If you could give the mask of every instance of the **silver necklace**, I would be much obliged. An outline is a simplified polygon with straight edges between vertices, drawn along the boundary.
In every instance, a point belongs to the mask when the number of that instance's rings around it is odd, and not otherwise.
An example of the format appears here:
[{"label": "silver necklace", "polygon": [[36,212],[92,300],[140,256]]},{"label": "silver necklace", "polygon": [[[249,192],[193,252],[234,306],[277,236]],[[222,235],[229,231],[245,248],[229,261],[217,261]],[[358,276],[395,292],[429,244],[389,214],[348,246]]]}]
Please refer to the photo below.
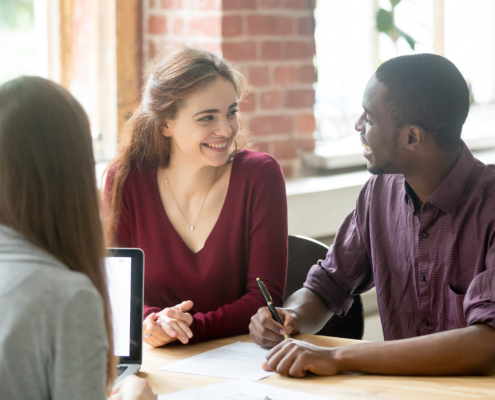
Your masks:
[{"label": "silver necklace", "polygon": [[217,169],[215,169],[215,174],[212,182],[206,194],[200,209],[196,218],[193,224],[189,224],[189,223],[183,213],[176,199],[168,179],[167,171],[165,169],[166,179],[166,183],[168,184],[170,191],[179,210],[183,218],[190,228],[190,230],[193,230],[198,220],[204,205],[207,197],[211,188],[215,182],[216,179]]}]

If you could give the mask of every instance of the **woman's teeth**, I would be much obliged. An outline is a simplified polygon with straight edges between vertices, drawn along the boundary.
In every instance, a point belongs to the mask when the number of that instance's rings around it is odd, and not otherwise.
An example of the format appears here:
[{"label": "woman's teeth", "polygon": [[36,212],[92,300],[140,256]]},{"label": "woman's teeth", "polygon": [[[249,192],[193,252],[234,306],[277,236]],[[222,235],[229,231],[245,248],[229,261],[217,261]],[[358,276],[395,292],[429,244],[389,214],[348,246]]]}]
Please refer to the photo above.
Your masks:
[{"label": "woman's teeth", "polygon": [[209,144],[208,143],[206,144],[208,147],[219,148],[224,148],[227,144],[227,142],[223,142],[225,143]]},{"label": "woman's teeth", "polygon": [[371,147],[363,143],[362,144],[362,145],[367,152],[371,152],[372,151]]}]

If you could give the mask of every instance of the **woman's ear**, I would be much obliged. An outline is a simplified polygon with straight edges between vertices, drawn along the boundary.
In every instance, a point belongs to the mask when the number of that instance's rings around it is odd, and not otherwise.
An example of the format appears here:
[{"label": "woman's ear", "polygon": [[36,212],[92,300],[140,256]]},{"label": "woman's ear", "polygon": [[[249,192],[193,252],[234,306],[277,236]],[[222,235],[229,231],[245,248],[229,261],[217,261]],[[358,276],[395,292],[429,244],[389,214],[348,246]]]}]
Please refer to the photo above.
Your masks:
[{"label": "woman's ear", "polygon": [[165,120],[161,125],[162,135],[166,137],[171,137],[172,135],[172,133],[169,127],[171,125],[171,121],[169,121]]}]

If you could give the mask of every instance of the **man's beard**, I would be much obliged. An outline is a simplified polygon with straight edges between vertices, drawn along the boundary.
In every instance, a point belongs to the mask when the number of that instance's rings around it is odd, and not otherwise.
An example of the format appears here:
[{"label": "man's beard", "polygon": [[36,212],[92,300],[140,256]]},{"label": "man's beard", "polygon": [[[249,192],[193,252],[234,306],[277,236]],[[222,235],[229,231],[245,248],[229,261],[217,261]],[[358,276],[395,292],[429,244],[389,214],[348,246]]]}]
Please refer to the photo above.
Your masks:
[{"label": "man's beard", "polygon": [[[398,135],[399,131],[397,131],[394,136],[393,143],[391,147],[390,153],[388,160],[381,166],[367,167],[368,171],[373,175],[393,174],[394,166],[396,160],[398,156],[399,151],[398,146]],[[376,157],[375,160],[376,163]]]}]

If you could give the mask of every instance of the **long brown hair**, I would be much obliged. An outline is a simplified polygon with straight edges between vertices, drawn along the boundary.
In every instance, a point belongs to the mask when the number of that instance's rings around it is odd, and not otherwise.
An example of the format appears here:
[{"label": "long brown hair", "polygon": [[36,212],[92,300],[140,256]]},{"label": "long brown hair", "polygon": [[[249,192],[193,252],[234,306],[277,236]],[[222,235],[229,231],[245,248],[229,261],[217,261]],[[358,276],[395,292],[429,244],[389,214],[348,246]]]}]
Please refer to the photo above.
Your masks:
[{"label": "long brown hair", "polygon": [[[134,168],[153,170],[160,167],[167,167],[170,159],[171,147],[170,138],[163,136],[161,128],[166,120],[174,119],[187,97],[215,81],[220,76],[233,84],[239,102],[247,92],[247,84],[241,72],[213,53],[208,51],[182,45],[172,45],[165,49],[165,55],[153,66],[143,92],[142,100],[127,123],[122,133],[117,156],[113,159],[108,168],[111,175],[111,188],[106,188],[107,197],[105,203],[107,214],[107,232],[109,240],[113,241],[119,220],[124,182]],[[247,137],[241,126],[230,151],[231,157],[240,149],[247,147]]]},{"label": "long brown hair", "polygon": [[38,77],[22,77],[0,85],[0,222],[23,234],[26,238],[58,259],[70,269],[87,275],[103,298],[105,308],[104,316],[109,345],[107,369],[107,384],[109,389],[115,377],[116,362],[113,352],[113,340],[110,309],[103,262],[104,256],[104,239],[99,211],[99,202],[89,122],[83,109],[70,93],[57,84]]}]

